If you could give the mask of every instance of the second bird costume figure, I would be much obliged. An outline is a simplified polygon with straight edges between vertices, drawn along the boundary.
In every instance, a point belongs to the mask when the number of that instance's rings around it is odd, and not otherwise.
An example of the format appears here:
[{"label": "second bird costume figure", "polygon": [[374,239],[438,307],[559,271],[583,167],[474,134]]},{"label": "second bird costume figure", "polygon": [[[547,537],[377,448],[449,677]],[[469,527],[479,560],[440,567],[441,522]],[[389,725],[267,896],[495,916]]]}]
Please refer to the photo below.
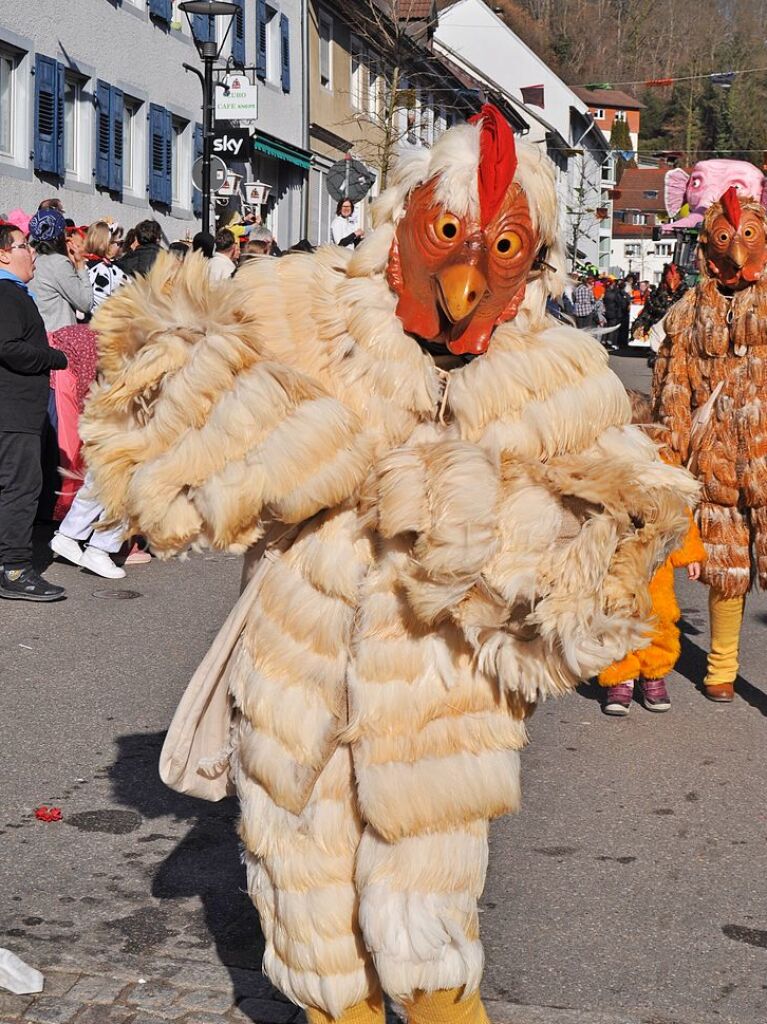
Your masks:
[{"label": "second bird costume figure", "polygon": [[667,336],[659,353],[653,381],[657,417],[670,433],[669,448],[678,462],[688,465],[704,486],[696,517],[708,555],[702,578],[709,588],[711,647],[704,684],[706,695],[714,701],[731,702],[738,670],[739,641],[746,594],[754,583],[767,588],[767,407],[765,401],[767,350],[767,214],[760,202],[731,188],[706,213],[698,240],[701,281],[674,306],[663,322]]},{"label": "second bird costume figure", "polygon": [[197,545],[258,553],[247,588],[179,709],[166,745],[163,774],[174,785],[218,799],[231,783],[238,793],[249,891],[258,908],[266,941],[265,970],[275,984],[316,1021],[382,1021],[384,992],[402,1002],[411,1021],[484,1020],[478,990],[483,968],[477,902],[485,882],[488,820],[520,805],[519,753],[526,742],[525,718],[538,700],[566,691],[640,643],[651,607],[646,582],[681,538],[696,485],[685,471],[663,465],[653,444],[629,425],[628,399],[597,341],[548,317],[545,303],[564,283],[553,166],[535,147],[519,146],[497,111],[487,107],[478,122],[449,129],[434,146],[404,157],[374,209],[374,229],[354,253],[336,248],[259,263],[221,285],[209,286],[202,260],[160,261],[148,278],[125,287],[99,312],[103,381],[86,414],[87,457],[105,505],[166,555]]}]

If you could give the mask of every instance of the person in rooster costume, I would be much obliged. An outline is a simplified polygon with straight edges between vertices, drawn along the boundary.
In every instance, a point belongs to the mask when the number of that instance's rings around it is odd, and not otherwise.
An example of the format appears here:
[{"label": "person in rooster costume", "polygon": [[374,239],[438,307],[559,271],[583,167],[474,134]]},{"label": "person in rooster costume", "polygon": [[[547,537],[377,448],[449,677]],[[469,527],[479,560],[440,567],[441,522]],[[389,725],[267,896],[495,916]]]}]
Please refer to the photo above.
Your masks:
[{"label": "person in rooster costume", "polygon": [[249,891],[258,909],[265,938],[264,970],[279,989],[307,1011],[310,1022],[383,1022],[383,993],[400,1002],[410,1022],[485,1022],[478,992],[483,966],[477,905],[486,874],[489,820],[520,805],[519,753],[526,742],[525,720],[538,701],[567,690],[643,642],[650,606],[646,582],[684,534],[697,486],[686,471],[664,465],[653,444],[631,425],[628,398],[598,342],[546,315],[546,301],[565,285],[553,165],[533,147],[519,145],[498,111],[486,106],[479,117],[403,158],[374,210],[374,229],[354,252],[327,247],[246,268],[231,281],[211,285],[201,260],[160,260],[148,277],[123,289],[97,312],[102,380],[83,417],[87,461],[105,508],[167,556],[197,545],[248,552],[245,590],[179,705],[164,748],[160,774],[175,789],[214,799],[236,790]]},{"label": "person in rooster costume", "polygon": [[707,555],[701,579],[709,586],[711,645],[704,687],[707,698],[719,702],[732,702],[738,669],[739,642],[746,595],[754,581],[767,587],[767,446],[764,409],[767,300],[767,212],[759,201],[742,195],[731,187],[707,210],[699,236],[700,283],[677,303],[664,320],[666,337],[660,350],[654,377],[656,417],[671,432],[670,448],[678,464],[687,464],[704,486],[696,516]]}]

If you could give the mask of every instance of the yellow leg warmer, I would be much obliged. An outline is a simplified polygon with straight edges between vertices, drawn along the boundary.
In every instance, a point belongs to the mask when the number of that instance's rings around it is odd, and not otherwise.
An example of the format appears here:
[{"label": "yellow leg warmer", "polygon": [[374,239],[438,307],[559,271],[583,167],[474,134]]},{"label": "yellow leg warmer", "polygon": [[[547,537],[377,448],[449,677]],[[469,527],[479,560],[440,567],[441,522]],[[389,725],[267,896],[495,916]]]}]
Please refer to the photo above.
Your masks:
[{"label": "yellow leg warmer", "polygon": [[711,649],[708,658],[708,670],[705,683],[711,685],[734,682],[737,676],[740,633],[744,611],[745,597],[724,598],[714,589],[709,590],[709,605],[711,632]]},{"label": "yellow leg warmer", "polygon": [[[385,1013],[383,999],[380,992],[364,1001],[346,1009],[335,1022],[335,1024],[385,1024]],[[306,1014],[309,1024],[334,1024],[333,1018],[323,1010],[307,1007]]]},{"label": "yellow leg warmer", "polygon": [[464,988],[454,988],[427,993],[419,991],[412,1001],[405,1006],[408,1024],[490,1024],[489,1020],[477,990],[461,1001]]}]

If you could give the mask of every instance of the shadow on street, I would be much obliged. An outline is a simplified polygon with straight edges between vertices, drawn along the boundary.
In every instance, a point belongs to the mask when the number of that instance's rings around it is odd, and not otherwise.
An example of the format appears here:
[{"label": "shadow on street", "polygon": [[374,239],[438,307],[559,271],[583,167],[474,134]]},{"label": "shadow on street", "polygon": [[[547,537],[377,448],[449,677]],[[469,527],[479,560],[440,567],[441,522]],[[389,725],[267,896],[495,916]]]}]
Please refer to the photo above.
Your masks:
[{"label": "shadow on street", "polygon": [[[246,892],[245,872],[240,860],[240,845],[236,832],[237,802],[232,798],[212,803],[177,794],[163,784],[158,773],[159,756],[166,733],[138,734],[117,737],[117,757],[108,770],[115,801],[138,812],[148,821],[172,817],[191,826],[184,838],[155,869],[151,885],[151,895],[161,900],[174,900],[197,897],[202,908],[204,925],[199,931],[199,948],[206,947],[208,935],[213,940],[218,958],[228,968],[260,972],[264,946],[257,913]],[[238,992],[238,970],[230,970],[234,1002],[238,1004],[247,993]],[[272,999],[278,995],[264,978],[263,998]]]}]

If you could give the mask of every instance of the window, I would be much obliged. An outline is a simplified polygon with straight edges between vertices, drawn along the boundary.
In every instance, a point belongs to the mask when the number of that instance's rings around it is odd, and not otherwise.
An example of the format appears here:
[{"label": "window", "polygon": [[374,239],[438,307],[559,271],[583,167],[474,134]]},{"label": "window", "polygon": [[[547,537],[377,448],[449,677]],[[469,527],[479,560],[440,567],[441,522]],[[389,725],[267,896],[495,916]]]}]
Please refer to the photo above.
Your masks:
[{"label": "window", "polygon": [[81,87],[78,81],[67,75],[65,82],[64,102],[65,170],[69,173],[77,173],[77,152],[79,120],[78,116],[81,99]]},{"label": "window", "polygon": [[364,91],[364,48],[361,42],[356,36],[352,35],[350,41],[351,74],[350,85],[350,102],[357,109],[363,109]]},{"label": "window", "polygon": [[436,141],[446,129],[447,125],[447,118],[446,111],[444,106],[440,106],[438,110],[435,111],[434,135]]},{"label": "window", "polygon": [[64,169],[67,174],[79,180],[90,180],[90,128],[89,108],[85,101],[85,80],[65,71],[64,78]]},{"label": "window", "polygon": [[646,214],[638,212],[634,212],[632,216],[631,223],[635,225],[645,225],[648,223]]},{"label": "window", "polygon": [[172,180],[171,205],[186,208],[190,206],[190,184],[189,163],[187,149],[187,122],[174,117],[172,121],[171,144],[171,174]]},{"label": "window", "polygon": [[407,142],[413,145],[417,145],[420,140],[421,120],[421,108],[420,91],[418,85],[411,90],[411,104],[408,109],[407,122],[408,129],[407,134]]},{"label": "window", "polygon": [[331,16],[323,11],[319,12],[319,61],[320,83],[326,89],[332,90],[332,57],[333,23]]},{"label": "window", "polygon": [[140,114],[142,105],[139,101],[125,96],[123,107],[123,127],[122,134],[123,156],[123,191],[143,196],[143,186],[138,186],[143,179],[142,173],[143,163],[141,156],[143,149],[143,126]]},{"label": "window", "polygon": [[593,115],[595,120],[605,120],[605,112],[603,108],[596,108]]},{"label": "window", "polygon": [[656,243],[655,248],[655,252],[656,256],[667,257],[671,257],[673,253],[673,243]]},{"label": "window", "polygon": [[635,257],[640,255],[641,248],[639,243],[626,243],[624,250],[626,257]]},{"label": "window", "polygon": [[380,112],[381,90],[381,77],[379,71],[380,59],[377,55],[370,53],[368,56],[368,77],[367,106],[368,112],[371,118],[376,118]]},{"label": "window", "polygon": [[430,147],[434,142],[434,127],[435,123],[433,97],[429,95],[423,108],[421,122],[421,139],[424,144]]},{"label": "window", "polygon": [[0,49],[0,156],[12,157],[15,149],[17,99],[16,99],[18,58],[10,52]]},{"label": "window", "polygon": [[279,84],[281,77],[281,66],[280,55],[281,51],[280,22],[277,11],[267,4],[265,8],[266,19],[265,24],[266,52],[266,78],[270,83]]},{"label": "window", "polygon": [[645,198],[650,199],[657,199],[659,194],[657,190],[646,190],[643,194]]}]

